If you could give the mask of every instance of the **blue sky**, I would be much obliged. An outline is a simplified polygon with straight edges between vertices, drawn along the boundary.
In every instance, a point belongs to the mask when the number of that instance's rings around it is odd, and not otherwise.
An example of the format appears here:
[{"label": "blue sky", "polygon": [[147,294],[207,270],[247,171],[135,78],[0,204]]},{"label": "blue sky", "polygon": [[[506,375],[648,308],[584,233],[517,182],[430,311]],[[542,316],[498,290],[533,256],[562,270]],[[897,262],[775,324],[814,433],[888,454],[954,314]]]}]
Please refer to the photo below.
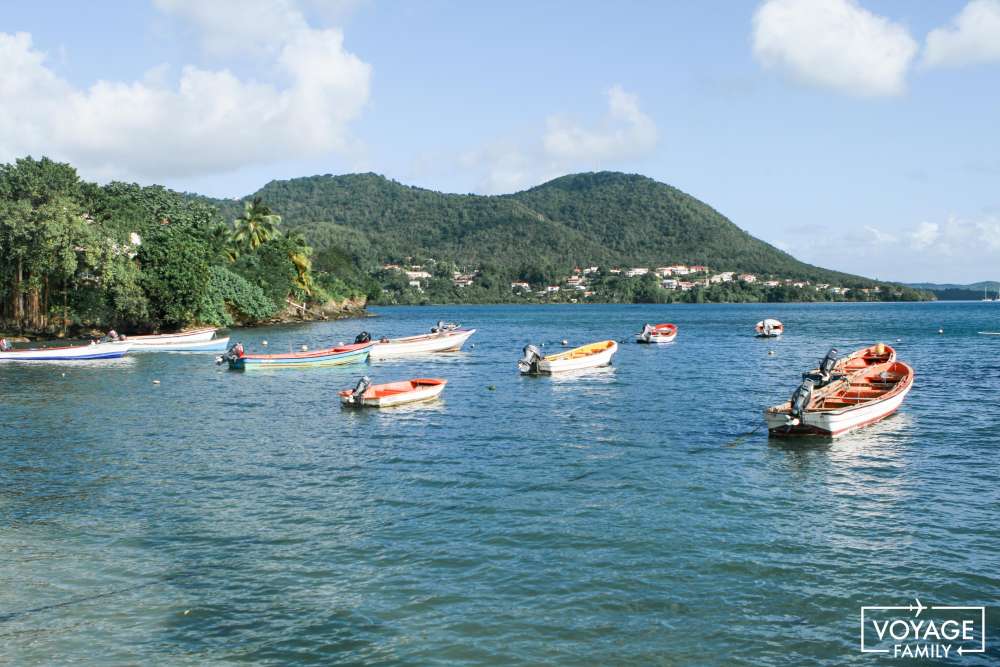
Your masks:
[{"label": "blue sky", "polygon": [[749,232],[816,264],[885,279],[969,282],[1000,276],[1000,0],[963,0],[922,3],[867,0],[802,0],[600,3],[491,3],[360,0],[157,0],[125,2],[0,4],[0,160],[41,153],[72,162],[86,178],[136,180],[221,196],[246,195],[273,178],[372,170],[408,184],[455,192],[503,193],[529,187],[565,172],[609,169],[647,174],[705,200]]}]

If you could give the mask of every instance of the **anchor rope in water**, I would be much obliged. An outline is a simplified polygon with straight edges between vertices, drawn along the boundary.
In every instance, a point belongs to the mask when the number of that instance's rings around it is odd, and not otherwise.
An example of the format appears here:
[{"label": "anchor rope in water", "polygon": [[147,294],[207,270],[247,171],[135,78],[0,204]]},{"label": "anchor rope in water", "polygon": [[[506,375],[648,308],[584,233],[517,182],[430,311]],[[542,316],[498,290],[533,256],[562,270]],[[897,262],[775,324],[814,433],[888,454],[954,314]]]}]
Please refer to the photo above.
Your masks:
[{"label": "anchor rope in water", "polygon": [[130,586],[101,593],[69,599],[64,601],[6,613],[0,613],[0,623],[12,621],[22,616],[58,608],[62,608],[74,605],[115,596],[156,585],[183,576],[179,573],[167,575],[148,581]]}]

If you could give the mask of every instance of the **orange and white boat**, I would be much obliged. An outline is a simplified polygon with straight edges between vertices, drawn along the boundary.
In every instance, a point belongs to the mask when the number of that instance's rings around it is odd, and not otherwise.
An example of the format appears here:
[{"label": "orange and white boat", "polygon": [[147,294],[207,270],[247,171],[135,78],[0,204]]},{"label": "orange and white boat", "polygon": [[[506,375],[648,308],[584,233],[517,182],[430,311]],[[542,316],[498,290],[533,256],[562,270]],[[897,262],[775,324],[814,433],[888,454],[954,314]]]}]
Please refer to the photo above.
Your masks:
[{"label": "orange and white boat", "polygon": [[542,356],[539,350],[533,345],[526,346],[523,350],[523,357],[518,362],[518,366],[521,373],[530,375],[549,374],[580,370],[610,365],[613,357],[618,348],[617,343],[612,340],[605,340],[578,347],[565,352],[546,356]]},{"label": "orange and white boat", "polygon": [[642,331],[636,335],[636,343],[653,344],[669,343],[675,340],[677,333],[677,326],[671,323],[651,324],[646,323]]},{"label": "orange and white boat", "polygon": [[354,389],[346,389],[339,392],[342,405],[350,407],[390,407],[431,400],[438,398],[447,384],[447,380],[435,378],[419,378],[403,381],[373,385],[368,377],[363,377],[357,384]]},{"label": "orange and white boat", "polygon": [[814,435],[833,437],[877,422],[897,411],[912,387],[915,375],[911,366],[896,359],[895,351],[889,346],[879,344],[858,351],[840,359],[835,359],[835,349],[825,358],[818,369],[805,374],[801,385],[797,388],[788,402],[768,408],[763,415],[771,436],[789,436]]},{"label": "orange and white boat", "polygon": [[782,323],[778,320],[772,318],[768,318],[758,322],[755,326],[756,337],[780,337],[784,332],[784,328]]}]

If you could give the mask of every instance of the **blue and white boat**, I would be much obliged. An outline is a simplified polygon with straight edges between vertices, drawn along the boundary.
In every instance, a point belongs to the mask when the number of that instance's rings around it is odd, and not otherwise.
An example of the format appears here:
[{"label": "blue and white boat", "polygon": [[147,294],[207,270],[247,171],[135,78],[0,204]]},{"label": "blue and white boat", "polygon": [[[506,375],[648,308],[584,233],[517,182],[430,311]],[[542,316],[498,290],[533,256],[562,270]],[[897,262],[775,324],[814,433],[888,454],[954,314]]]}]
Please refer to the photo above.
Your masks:
[{"label": "blue and white boat", "polygon": [[141,335],[127,337],[125,341],[131,344],[133,352],[152,351],[177,352],[209,352],[224,351],[228,348],[229,337],[215,338],[216,330],[213,326],[199,329],[171,334]]},{"label": "blue and white boat", "polygon": [[0,352],[0,361],[67,361],[121,358],[129,351],[131,345],[127,342],[102,342],[83,345],[24,349],[11,349]]}]

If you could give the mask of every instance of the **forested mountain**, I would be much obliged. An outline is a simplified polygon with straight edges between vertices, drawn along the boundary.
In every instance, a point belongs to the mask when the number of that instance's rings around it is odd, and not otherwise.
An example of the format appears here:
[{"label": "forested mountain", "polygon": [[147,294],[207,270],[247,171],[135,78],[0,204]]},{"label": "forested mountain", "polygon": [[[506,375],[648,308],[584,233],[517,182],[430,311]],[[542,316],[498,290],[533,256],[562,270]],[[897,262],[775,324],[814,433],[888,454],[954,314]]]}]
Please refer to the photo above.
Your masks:
[{"label": "forested mountain", "polygon": [[[261,197],[291,227],[301,232],[317,250],[335,246],[362,266],[373,267],[384,261],[439,259],[463,267],[485,267],[510,278],[560,274],[577,265],[654,266],[675,263],[704,264],[718,270],[743,271],[840,284],[848,287],[876,285],[876,281],[808,265],[747,233],[706,204],[670,186],[643,176],[611,172],[571,174],[519,193],[497,196],[457,195],[406,186],[374,174],[326,175],[271,182],[249,197]],[[229,219],[242,207],[243,201],[213,200]]]}]

